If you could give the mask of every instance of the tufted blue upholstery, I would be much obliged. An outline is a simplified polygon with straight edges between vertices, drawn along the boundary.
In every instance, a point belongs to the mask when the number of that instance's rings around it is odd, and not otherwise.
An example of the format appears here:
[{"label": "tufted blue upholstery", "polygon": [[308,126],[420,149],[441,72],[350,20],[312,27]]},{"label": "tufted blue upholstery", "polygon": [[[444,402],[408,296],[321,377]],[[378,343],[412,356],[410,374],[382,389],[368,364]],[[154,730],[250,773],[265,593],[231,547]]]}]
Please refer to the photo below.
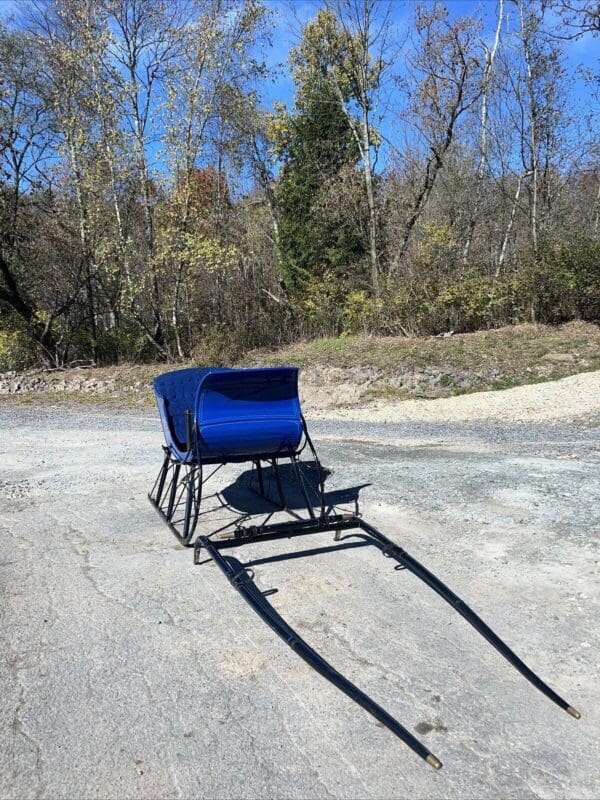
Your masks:
[{"label": "tufted blue upholstery", "polygon": [[153,387],[166,442],[172,453],[181,460],[190,460],[186,450],[185,410],[194,411],[197,391],[202,378],[211,371],[210,368],[191,368],[167,372],[155,378],[153,382]]},{"label": "tufted blue upholstery", "polygon": [[235,370],[200,368],[179,370],[166,373],[154,379],[153,386],[167,445],[176,460],[188,462],[195,460],[195,454],[186,450],[185,411],[193,411],[198,438],[200,457],[204,463],[249,460],[253,457],[267,457],[297,451],[303,432],[298,391],[298,369],[286,367],[282,368],[246,369]]}]

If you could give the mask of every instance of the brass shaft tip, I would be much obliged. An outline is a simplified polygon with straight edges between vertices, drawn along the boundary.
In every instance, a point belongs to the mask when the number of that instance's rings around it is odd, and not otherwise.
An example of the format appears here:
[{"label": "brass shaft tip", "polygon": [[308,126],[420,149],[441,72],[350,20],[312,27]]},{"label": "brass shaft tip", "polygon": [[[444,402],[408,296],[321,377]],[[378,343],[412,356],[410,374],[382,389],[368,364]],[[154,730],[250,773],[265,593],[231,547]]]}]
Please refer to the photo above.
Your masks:
[{"label": "brass shaft tip", "polygon": [[581,718],[581,714],[576,709],[571,706],[568,706],[567,711],[570,715],[576,719],[580,719]]},{"label": "brass shaft tip", "polygon": [[425,759],[427,763],[437,770],[442,769],[442,763],[434,754],[429,754]]}]

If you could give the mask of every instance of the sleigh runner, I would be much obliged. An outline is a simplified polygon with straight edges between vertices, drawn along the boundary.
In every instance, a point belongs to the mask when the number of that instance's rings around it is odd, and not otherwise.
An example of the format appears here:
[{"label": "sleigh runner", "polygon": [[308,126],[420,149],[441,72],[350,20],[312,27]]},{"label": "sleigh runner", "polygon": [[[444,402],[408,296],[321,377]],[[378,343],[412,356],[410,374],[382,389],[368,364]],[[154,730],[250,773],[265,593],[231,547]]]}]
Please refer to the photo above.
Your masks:
[{"label": "sleigh runner", "polygon": [[[224,463],[252,463],[256,492],[276,509],[287,512],[290,519],[283,522],[237,525],[232,534],[220,539],[202,532],[194,541],[194,563],[200,565],[203,550],[260,618],[309,665],[377,719],[430,765],[439,770],[442,762],[404,726],[336,670],[287,624],[254,583],[252,572],[221,551],[244,545],[330,532],[337,541],[343,531],[353,531],[427,584],[462,616],[538,690],[577,720],[581,714],[536,675],[491,629],[468,605],[411,555],[363,519],[359,513],[340,514],[327,507],[324,484],[324,472],[302,415],[298,393],[298,370],[292,367],[249,369],[187,369],[165,373],[154,380],[154,390],[165,437],[164,461],[148,498],[181,544],[191,545],[198,523],[204,485]],[[288,471],[302,499],[307,515],[299,515],[287,502],[285,481],[281,477],[282,464],[289,464]],[[310,454],[310,463],[303,458]]]}]

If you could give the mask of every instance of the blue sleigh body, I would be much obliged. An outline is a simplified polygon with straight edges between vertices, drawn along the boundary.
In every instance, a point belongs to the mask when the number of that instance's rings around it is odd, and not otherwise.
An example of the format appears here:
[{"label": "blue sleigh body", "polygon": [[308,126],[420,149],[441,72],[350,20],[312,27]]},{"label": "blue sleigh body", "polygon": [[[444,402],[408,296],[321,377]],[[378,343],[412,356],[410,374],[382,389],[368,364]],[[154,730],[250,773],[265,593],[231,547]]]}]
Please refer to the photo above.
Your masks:
[{"label": "blue sleigh body", "polygon": [[149,498],[182,544],[190,544],[196,528],[205,478],[204,469],[207,465],[248,462],[252,463],[256,472],[259,491],[264,497],[263,464],[268,464],[275,477],[278,493],[277,504],[286,506],[279,470],[281,460],[289,461],[306,501],[308,516],[315,519],[313,505],[308,496],[309,489],[300,471],[300,455],[307,444],[319,471],[319,505],[323,506],[321,470],[301,412],[298,390],[298,369],[293,367],[247,369],[215,369],[201,368],[177,370],[163,374],[154,380],[153,386],[165,438],[165,461]]}]

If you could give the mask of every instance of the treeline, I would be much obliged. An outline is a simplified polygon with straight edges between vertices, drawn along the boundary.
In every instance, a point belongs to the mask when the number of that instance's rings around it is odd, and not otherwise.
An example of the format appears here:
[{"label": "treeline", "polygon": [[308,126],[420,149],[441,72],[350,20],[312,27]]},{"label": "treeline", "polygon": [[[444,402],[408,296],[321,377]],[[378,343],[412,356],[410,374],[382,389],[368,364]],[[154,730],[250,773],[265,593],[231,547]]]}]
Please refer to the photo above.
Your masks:
[{"label": "treeline", "polygon": [[52,364],[150,359],[228,361],[250,347],[286,343],[298,337],[356,332],[413,334],[475,329],[526,320],[600,319],[600,143],[597,130],[600,77],[589,71],[576,76],[585,93],[583,102],[566,67],[565,51],[571,41],[600,33],[597,5],[583,0],[497,0],[492,30],[484,30],[481,20],[451,13],[440,3],[413,4],[409,34],[398,41],[394,4],[379,0],[323,0],[312,19],[304,24],[288,60],[295,87],[294,105],[265,108],[260,95],[273,76],[266,64],[275,6],[254,0],[40,0],[24,5],[19,19],[0,27],[0,368],[16,368],[43,361]]}]

